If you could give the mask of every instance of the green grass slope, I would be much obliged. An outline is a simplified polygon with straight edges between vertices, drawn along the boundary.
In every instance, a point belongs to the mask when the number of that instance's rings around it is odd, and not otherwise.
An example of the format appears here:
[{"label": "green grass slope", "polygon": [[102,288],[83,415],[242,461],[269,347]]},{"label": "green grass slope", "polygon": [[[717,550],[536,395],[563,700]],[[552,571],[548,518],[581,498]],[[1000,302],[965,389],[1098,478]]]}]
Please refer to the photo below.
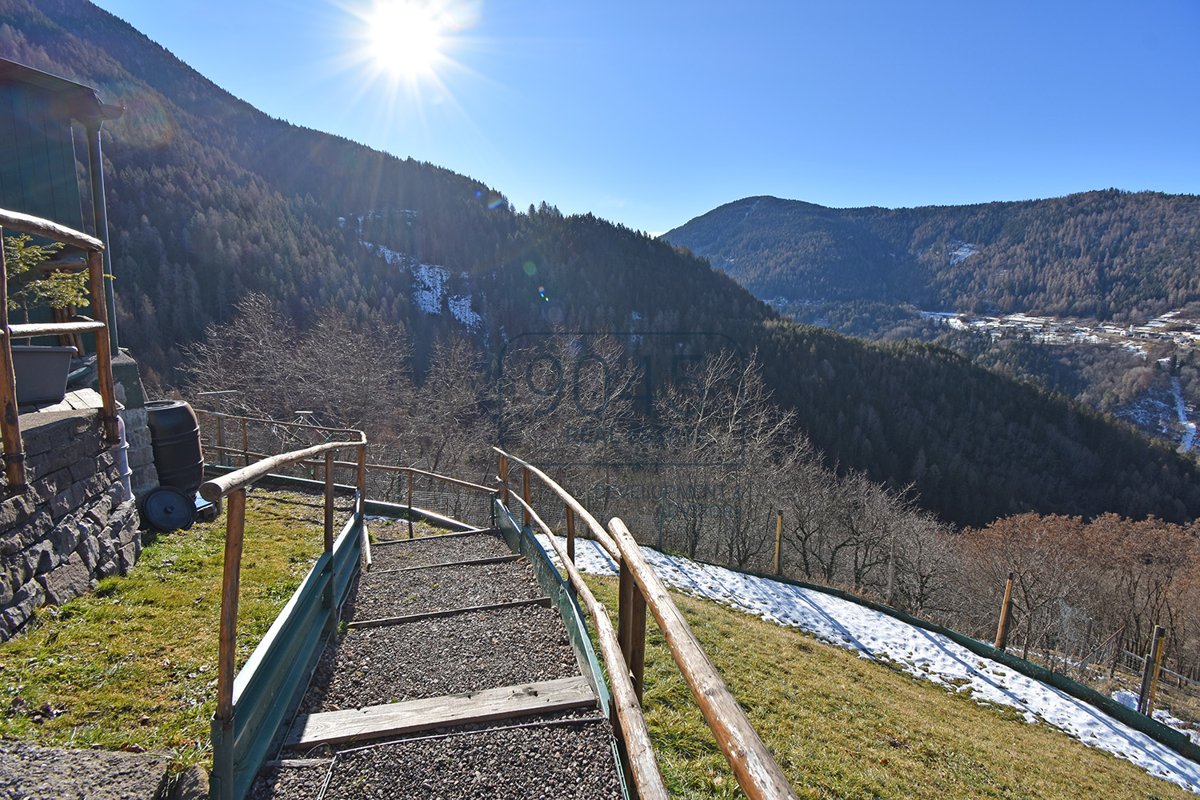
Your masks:
[{"label": "green grass slope", "polygon": [[[674,600],[801,797],[897,800],[959,798],[1035,799],[1074,798],[1195,798],[1191,793],[1151,776],[1130,763],[1084,745],[1047,726],[1027,724],[1014,710],[983,707],[974,701],[806,635],[703,600],[676,594]],[[644,707],[658,760],[673,796],[688,798],[734,798],[743,796],[652,620],[648,626]],[[611,610],[617,609],[616,579],[588,579],[599,599]]]}]

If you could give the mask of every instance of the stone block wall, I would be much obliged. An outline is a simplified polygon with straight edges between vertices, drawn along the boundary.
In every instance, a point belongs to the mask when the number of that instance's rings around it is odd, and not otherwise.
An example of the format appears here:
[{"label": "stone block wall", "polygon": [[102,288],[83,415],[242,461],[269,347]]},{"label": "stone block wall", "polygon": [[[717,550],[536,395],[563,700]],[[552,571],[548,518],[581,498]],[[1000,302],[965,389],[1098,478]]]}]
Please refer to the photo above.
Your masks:
[{"label": "stone block wall", "polygon": [[28,487],[22,494],[4,495],[0,507],[0,642],[19,631],[38,607],[47,604],[60,604],[90,590],[99,578],[128,572],[141,552],[138,516],[134,500],[125,500],[116,464],[115,451],[106,447],[96,411],[78,411],[26,415],[22,417]]}]

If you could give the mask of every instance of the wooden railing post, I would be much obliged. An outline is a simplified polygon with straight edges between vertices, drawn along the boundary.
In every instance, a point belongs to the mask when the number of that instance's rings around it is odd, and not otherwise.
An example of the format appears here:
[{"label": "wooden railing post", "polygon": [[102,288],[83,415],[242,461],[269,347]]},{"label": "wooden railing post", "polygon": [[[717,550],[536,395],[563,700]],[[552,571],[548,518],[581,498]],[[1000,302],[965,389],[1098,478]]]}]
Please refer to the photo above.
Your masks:
[{"label": "wooden railing post", "polygon": [[411,470],[407,472],[407,496],[408,518],[408,529],[409,539],[414,538],[413,519],[413,513],[412,508],[414,475]]},{"label": "wooden railing post", "polygon": [[325,628],[329,635],[335,635],[338,625],[338,611],[336,605],[336,571],[333,557],[335,496],[334,491],[334,451],[330,450],[324,453],[324,528],[323,543],[324,555],[329,557],[326,565],[327,581],[323,591],[324,606],[328,609]]},{"label": "wooden railing post", "polygon": [[246,417],[240,417],[241,428],[242,450],[244,466],[249,466],[250,460],[248,438],[248,421]]},{"label": "wooden railing post", "polygon": [[704,717],[743,791],[750,800],[793,800],[796,796],[783,772],[740,707],[671,598],[661,579],[647,562],[639,546],[621,520],[614,518],[609,523],[609,532],[633,581],[637,584],[654,615],[665,642],[699,706]]},{"label": "wooden railing post", "polygon": [[632,627],[631,613],[633,604],[632,597],[634,589],[634,579],[623,559],[619,567],[617,641],[622,651],[623,658],[628,665]]},{"label": "wooden railing post", "polygon": [[370,539],[365,520],[367,459],[366,444],[361,444],[357,450],[356,479],[357,496],[355,510],[362,523],[361,530],[361,544],[365,568],[369,571],[373,561],[371,552]]},{"label": "wooden railing post", "polygon": [[499,454],[498,475],[500,482],[501,501],[507,507],[509,503],[508,488],[509,467],[507,457],[503,454]]},{"label": "wooden railing post", "polygon": [[626,562],[622,560],[620,568],[618,610],[618,640],[624,660],[631,676],[636,695],[640,701],[643,692],[644,674],[646,607],[645,600]]},{"label": "wooden railing post", "polygon": [[[236,632],[239,596],[240,562],[243,547],[246,499],[245,488],[239,488],[226,495],[226,534],[223,569],[221,610],[219,635],[217,720],[226,736],[231,733],[233,721],[233,688],[236,662]],[[97,342],[104,337],[97,336]]]},{"label": "wooden railing post", "polygon": [[356,511],[361,514],[365,513],[366,491],[366,482],[367,468],[366,464],[367,454],[365,445],[360,445],[357,452],[356,485],[358,495]]},{"label": "wooden railing post", "polygon": [[1166,632],[1162,626],[1156,625],[1153,631],[1151,650],[1147,655],[1144,663],[1142,679],[1139,694],[1138,711],[1148,716],[1152,714],[1161,666]]},{"label": "wooden railing post", "polygon": [[0,247],[0,333],[3,337],[3,344],[0,348],[0,400],[3,406],[0,426],[3,442],[3,458],[8,492],[18,492],[25,488],[24,452],[20,428],[18,406],[16,398],[15,379],[11,349],[11,333],[8,322],[6,271],[2,247]]},{"label": "wooden railing post", "polygon": [[774,574],[778,576],[782,575],[781,564],[781,547],[783,520],[783,514],[781,510],[776,513],[775,545],[774,566]]},{"label": "wooden railing post", "polygon": [[87,259],[92,312],[95,321],[101,323],[109,330],[97,332],[95,336],[97,375],[99,389],[102,400],[103,415],[102,419],[106,441],[110,446],[118,443],[119,437],[114,382],[112,372],[111,322],[109,318],[104,281],[102,252],[96,251],[88,252]]},{"label": "wooden railing post", "polygon": [[568,506],[565,507],[567,537],[566,538],[566,549],[569,560],[574,564],[575,558],[575,523],[573,510]]},{"label": "wooden railing post", "polygon": [[528,507],[531,503],[531,495],[530,472],[528,468],[524,468],[522,472],[523,479],[522,484],[522,497],[525,502],[526,506],[523,510],[523,525],[527,527],[531,525],[531,518]]},{"label": "wooden railing post", "polygon": [[630,650],[627,658],[636,694],[640,703],[643,696],[646,628],[646,603],[642,593],[635,583],[633,588],[632,599],[630,630]]},{"label": "wooden railing post", "polygon": [[224,440],[224,415],[217,415],[216,421],[217,421],[215,449],[217,453],[217,457],[224,463],[226,459]]},{"label": "wooden railing post", "polygon": [[332,553],[334,540],[334,453],[331,449],[324,454],[324,553]]},{"label": "wooden railing post", "polygon": [[1016,573],[1010,572],[1007,579],[994,646],[996,650],[1004,651],[1007,644],[1008,630],[1011,619],[1013,587]]}]

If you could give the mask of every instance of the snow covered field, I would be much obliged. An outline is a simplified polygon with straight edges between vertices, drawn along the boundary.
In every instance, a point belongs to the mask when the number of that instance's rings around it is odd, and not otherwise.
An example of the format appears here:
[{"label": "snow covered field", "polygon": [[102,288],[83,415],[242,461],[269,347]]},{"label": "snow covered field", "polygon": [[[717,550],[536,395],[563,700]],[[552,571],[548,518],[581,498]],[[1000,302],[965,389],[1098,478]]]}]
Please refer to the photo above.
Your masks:
[{"label": "snow covered field", "polygon": [[[916,676],[969,695],[978,701],[1016,708],[1030,722],[1043,721],[1090,745],[1127,759],[1150,773],[1200,794],[1200,765],[1107,715],[1095,707],[989,659],[983,658],[945,637],[840,598],[764,578],[759,578],[642,548],[646,558],[668,586],[739,609],[781,625],[802,629],[829,643],[857,651],[864,658],[889,661]],[[617,567],[593,540],[576,541],[576,564],[582,572],[615,576]]]}]

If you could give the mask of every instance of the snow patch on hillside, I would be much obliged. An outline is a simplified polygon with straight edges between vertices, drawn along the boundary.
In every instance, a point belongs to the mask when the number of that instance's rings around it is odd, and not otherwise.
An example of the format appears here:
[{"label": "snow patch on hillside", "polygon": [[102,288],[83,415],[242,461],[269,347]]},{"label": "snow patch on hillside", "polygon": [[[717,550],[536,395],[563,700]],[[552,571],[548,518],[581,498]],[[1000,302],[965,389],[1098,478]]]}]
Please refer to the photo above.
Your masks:
[{"label": "snow patch on hillside", "polygon": [[1184,434],[1180,444],[1179,450],[1185,453],[1193,448],[1197,435],[1197,425],[1189,419],[1187,407],[1183,395],[1180,379],[1175,376],[1171,376],[1171,388],[1174,400],[1177,417],[1184,430]]},{"label": "snow patch on hillside", "polygon": [[447,302],[451,315],[468,329],[473,330],[481,324],[482,318],[472,307],[472,296],[468,295],[452,296],[448,298]]},{"label": "snow patch on hillside", "polygon": [[[1200,794],[1200,766],[1083,701],[970,651],[946,637],[832,595],[689,560],[642,547],[646,559],[668,586],[750,613],[777,624],[801,629],[831,644],[854,650],[863,658],[886,661],[918,677],[968,695],[977,701],[1016,708],[1030,722],[1043,721],[1092,746],[1129,760],[1150,773]],[[576,566],[585,573],[616,575],[616,565],[593,540],[576,540]]]},{"label": "snow patch on hillside", "polygon": [[961,242],[952,242],[950,246],[954,247],[948,252],[949,264],[954,265],[961,263],[971,256],[978,252],[978,246],[974,244]]},{"label": "snow patch on hillside", "polygon": [[412,300],[423,311],[432,315],[440,315],[442,307],[442,301],[446,294],[447,283],[449,278],[449,272],[441,266],[425,264],[417,265],[412,271]]},{"label": "snow patch on hillside", "polygon": [[363,241],[362,243],[370,250],[382,256],[389,266],[395,266],[404,267],[408,258],[405,254],[382,245],[375,244]]}]

